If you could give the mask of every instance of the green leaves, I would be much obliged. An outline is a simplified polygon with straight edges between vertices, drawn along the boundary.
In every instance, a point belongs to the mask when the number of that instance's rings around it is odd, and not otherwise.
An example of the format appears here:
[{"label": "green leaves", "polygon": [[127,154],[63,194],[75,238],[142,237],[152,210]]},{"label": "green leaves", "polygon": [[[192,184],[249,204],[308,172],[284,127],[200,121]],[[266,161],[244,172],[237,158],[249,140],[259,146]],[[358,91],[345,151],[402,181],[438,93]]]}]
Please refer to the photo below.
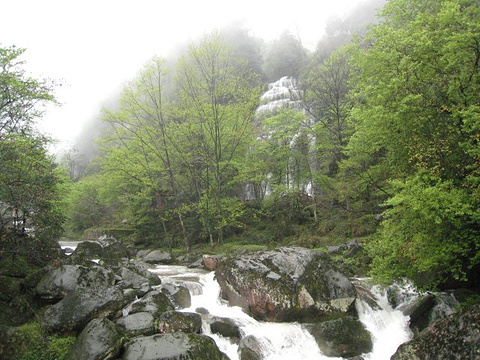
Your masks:
[{"label": "green leaves", "polygon": [[[353,58],[357,76],[354,91],[356,102],[352,114],[357,128],[348,147],[350,167],[356,167],[360,178],[369,177],[378,188],[388,189],[385,193],[385,219],[370,248],[374,257],[373,270],[376,275],[385,278],[405,276],[422,281],[425,285],[440,284],[448,278],[467,280],[471,270],[478,262],[474,255],[478,250],[478,186],[474,186],[478,179],[478,102],[480,90],[480,40],[479,33],[480,12],[477,3],[468,0],[444,1],[392,0],[384,9],[385,22],[373,27],[364,47],[358,49]],[[360,160],[364,162],[363,169],[357,165]]]}]

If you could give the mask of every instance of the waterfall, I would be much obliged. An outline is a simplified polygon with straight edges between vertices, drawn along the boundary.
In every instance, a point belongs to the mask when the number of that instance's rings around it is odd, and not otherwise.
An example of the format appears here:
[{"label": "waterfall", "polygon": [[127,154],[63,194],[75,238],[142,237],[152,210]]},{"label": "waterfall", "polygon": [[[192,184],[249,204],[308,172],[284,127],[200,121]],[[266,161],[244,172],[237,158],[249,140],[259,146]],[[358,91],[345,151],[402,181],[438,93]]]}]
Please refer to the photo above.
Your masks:
[{"label": "waterfall", "polygon": [[380,360],[389,359],[395,352],[399,345],[411,339],[412,335],[408,322],[409,318],[403,314],[400,310],[392,308],[388,301],[386,292],[382,290],[380,286],[374,286],[370,291],[374,296],[378,308],[374,308],[365,301],[357,299],[355,304],[360,320],[371,334],[373,342],[373,351],[364,357],[365,360]]},{"label": "waterfall", "polygon": [[269,84],[268,89],[260,98],[260,105],[256,111],[257,117],[268,114],[274,114],[279,108],[287,108],[300,109],[300,91],[296,86],[296,81],[291,77],[286,76],[273,83]]},{"label": "waterfall", "polygon": [[[158,266],[153,271],[161,276],[163,282],[170,282],[190,287],[195,283],[199,284],[200,290],[194,286],[195,292],[192,296],[192,302],[191,307],[182,311],[208,313],[209,315],[204,315],[203,333],[213,338],[222,352],[226,353],[231,360],[239,359],[237,344],[217,334],[213,334],[207,321],[209,316],[215,316],[231,319],[239,327],[242,338],[249,335],[253,335],[260,345],[263,359],[272,360],[292,359],[331,360],[338,360],[342,359],[322,355],[313,336],[299,323],[269,323],[255,320],[238,307],[229,306],[227,302],[220,297],[220,287],[214,276],[214,272],[177,266]],[[387,293],[381,286],[373,286],[368,292],[370,300],[360,298],[356,300],[356,307],[360,320],[371,334],[373,342],[373,349],[371,353],[361,355],[366,360],[380,360],[389,359],[401,344],[411,339],[412,333],[409,328],[409,317],[404,315],[401,310],[403,304],[399,302],[394,310],[389,303]],[[415,298],[416,293],[410,284],[397,287],[400,301],[410,302]]]}]

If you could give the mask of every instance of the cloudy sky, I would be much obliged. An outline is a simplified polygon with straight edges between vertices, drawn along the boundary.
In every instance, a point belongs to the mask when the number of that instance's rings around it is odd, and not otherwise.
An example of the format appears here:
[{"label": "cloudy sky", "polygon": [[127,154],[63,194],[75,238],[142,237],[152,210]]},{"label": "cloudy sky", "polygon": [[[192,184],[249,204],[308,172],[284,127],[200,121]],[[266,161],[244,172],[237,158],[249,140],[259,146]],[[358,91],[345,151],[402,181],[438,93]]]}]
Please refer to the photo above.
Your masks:
[{"label": "cloudy sky", "polygon": [[304,45],[312,49],[323,34],[326,21],[333,16],[343,16],[355,7],[361,0],[242,0],[238,2],[227,0],[110,0],[17,0],[0,2],[2,17],[0,24],[0,46],[15,46],[28,49],[23,58],[27,63],[25,68],[34,76],[59,80],[63,85],[56,90],[56,95],[62,106],[49,109],[42,122],[45,131],[61,141],[61,147],[66,147],[72,142],[84,123],[98,115],[104,101],[116,93],[126,81],[133,78],[147,60],[154,55],[164,56],[178,44],[188,42],[207,32],[220,28],[234,21],[240,21],[256,36],[268,41],[276,38],[286,29],[301,38]]}]

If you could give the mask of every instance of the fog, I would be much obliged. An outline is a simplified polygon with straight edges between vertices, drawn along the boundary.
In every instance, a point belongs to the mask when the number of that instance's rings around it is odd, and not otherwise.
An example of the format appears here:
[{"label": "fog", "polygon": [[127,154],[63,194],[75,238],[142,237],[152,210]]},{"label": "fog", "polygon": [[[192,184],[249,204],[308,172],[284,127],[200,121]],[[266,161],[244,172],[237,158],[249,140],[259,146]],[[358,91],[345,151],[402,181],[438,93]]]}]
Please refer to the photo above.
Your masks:
[{"label": "fog", "polygon": [[197,1],[178,0],[167,3],[163,1],[147,0],[128,1],[110,0],[95,1],[33,0],[17,0],[3,3],[0,7],[3,15],[0,24],[0,46],[15,46],[28,49],[23,58],[26,62],[25,68],[32,76],[53,79],[60,84],[54,92],[61,106],[50,106],[41,123],[42,130],[59,140],[55,150],[69,148],[85,125],[98,117],[102,106],[116,97],[126,81],[133,78],[145,62],[154,55],[166,56],[179,46],[183,45],[212,30],[222,28],[234,22],[249,30],[252,35],[268,42],[277,38],[285,31],[300,39],[304,47],[313,51],[325,32],[325,27],[331,19],[347,19],[360,1],[356,0],[318,1],[301,0],[294,2],[282,0],[272,1],[257,1],[249,0],[236,3],[219,0]]}]

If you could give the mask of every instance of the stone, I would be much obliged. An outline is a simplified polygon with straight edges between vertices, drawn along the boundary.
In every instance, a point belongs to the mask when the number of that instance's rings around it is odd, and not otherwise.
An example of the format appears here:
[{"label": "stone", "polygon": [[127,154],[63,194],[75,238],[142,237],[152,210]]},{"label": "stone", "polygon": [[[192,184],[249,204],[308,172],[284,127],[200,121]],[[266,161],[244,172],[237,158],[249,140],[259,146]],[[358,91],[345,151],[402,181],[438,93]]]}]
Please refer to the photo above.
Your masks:
[{"label": "stone", "polygon": [[262,356],[261,345],[257,338],[252,335],[250,335],[241,339],[239,345],[238,350],[239,360],[261,360],[265,357]]},{"label": "stone", "polygon": [[120,353],[122,342],[122,335],[113,322],[106,318],[101,319],[95,319],[88,323],[88,324],[79,335],[66,356],[66,360],[103,360],[116,359]]},{"label": "stone", "polygon": [[202,325],[202,320],[200,315],[196,313],[186,312],[171,311],[167,311],[160,316],[158,320],[158,331],[161,333],[169,333],[176,332],[180,331],[186,333],[200,333]]},{"label": "stone", "polygon": [[446,359],[451,360],[476,359],[480,359],[480,304],[466,307],[459,311],[437,321],[423,331],[416,337],[412,340],[400,346],[390,360],[429,360]]},{"label": "stone", "polygon": [[41,299],[58,300],[64,298],[70,292],[74,291],[78,288],[84,288],[88,287],[92,288],[113,286],[115,282],[115,275],[112,271],[99,266],[86,267],[79,265],[64,265],[46,273],[41,279],[35,289],[36,293]]},{"label": "stone", "polygon": [[206,336],[195,334],[186,334],[178,331],[178,333],[160,334],[154,335],[147,337],[141,337],[135,338],[126,344],[123,360],[184,360],[188,359],[217,360],[226,360],[225,356],[218,348],[213,340]]},{"label": "stone", "polygon": [[116,319],[115,322],[126,334],[132,337],[139,336],[145,336],[152,335],[156,333],[155,323],[155,319],[150,313],[144,312],[137,312],[139,313],[130,314],[126,316]]},{"label": "stone", "polygon": [[108,317],[122,310],[128,301],[123,295],[123,293],[118,287],[78,288],[74,291],[69,292],[62,300],[52,305],[48,306],[41,312],[39,321],[41,326],[48,332],[69,333],[81,331],[92,319],[99,317]]},{"label": "stone", "polygon": [[161,291],[167,295],[175,306],[179,309],[187,308],[191,306],[191,296],[189,290],[185,287],[173,284],[162,284]]},{"label": "stone", "polygon": [[139,312],[147,312],[151,313],[154,317],[158,317],[163,313],[167,311],[174,310],[174,306],[166,294],[163,293],[156,290],[152,290],[146,294],[139,300],[131,304],[129,313],[133,314]]},{"label": "stone", "polygon": [[170,264],[174,261],[173,260],[170,253],[159,250],[153,250],[143,257],[143,260],[148,263],[155,264]]},{"label": "stone", "polygon": [[241,335],[239,327],[233,320],[229,318],[217,317],[213,317],[210,321],[210,327],[212,333],[218,334],[224,337],[240,339]]},{"label": "stone", "polygon": [[372,340],[370,334],[365,328],[361,322],[349,316],[322,322],[307,328],[315,339],[323,355],[331,357],[354,357],[371,351],[373,346]]},{"label": "stone", "polygon": [[321,252],[297,247],[289,247],[270,251],[259,252],[226,258],[219,260],[215,274],[222,291],[222,295],[233,306],[239,306],[258,319],[269,321],[308,321],[310,317],[315,317],[337,313],[348,313],[353,311],[356,291],[352,283],[331,264],[327,255]]},{"label": "stone", "polygon": [[216,268],[218,260],[216,256],[208,255],[203,255],[202,259],[203,263],[205,269],[209,271],[214,271]]}]

